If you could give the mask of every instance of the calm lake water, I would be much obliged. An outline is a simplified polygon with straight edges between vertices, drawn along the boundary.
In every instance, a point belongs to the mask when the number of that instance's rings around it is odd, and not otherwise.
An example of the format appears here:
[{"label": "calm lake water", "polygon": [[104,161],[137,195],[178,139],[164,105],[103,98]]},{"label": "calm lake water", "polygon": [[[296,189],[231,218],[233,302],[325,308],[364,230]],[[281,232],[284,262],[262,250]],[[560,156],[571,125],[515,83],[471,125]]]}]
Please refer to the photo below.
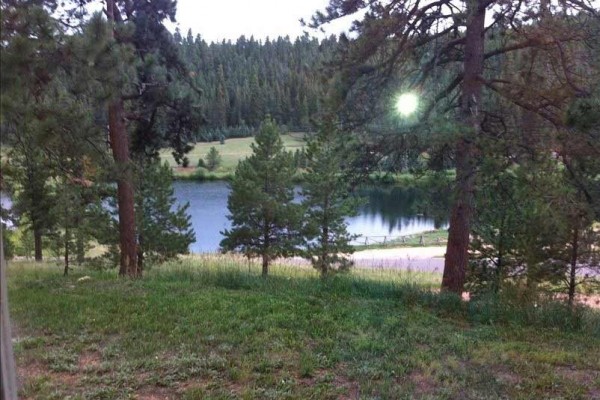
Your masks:
[{"label": "calm lake water", "polygon": [[[3,193],[0,192],[0,208],[4,210],[8,210],[12,208],[12,202],[10,198]],[[0,223],[5,223],[9,228],[13,225],[11,221],[8,220],[4,220],[0,214]]]},{"label": "calm lake water", "polygon": [[[409,235],[448,226],[446,216],[433,217],[428,211],[426,197],[422,192],[413,188],[382,188],[372,187],[359,190],[359,194],[364,198],[365,202],[359,209],[359,215],[348,219],[348,232],[361,236],[355,243],[364,243],[364,236],[369,237],[371,242],[381,242],[386,235],[388,239],[402,235]],[[175,181],[174,186],[175,196],[179,204],[190,203],[189,212],[191,216],[191,222],[196,234],[196,242],[189,247],[192,252],[214,252],[218,250],[222,236],[220,232],[230,227],[228,218],[227,199],[230,190],[226,182],[199,182]],[[4,209],[11,208],[11,201],[7,196],[0,194],[0,203]]]},{"label": "calm lake water", "polygon": [[[360,209],[358,216],[348,219],[350,233],[364,236],[375,237],[409,235],[448,226],[445,217],[433,217],[426,214],[425,200],[423,194],[417,190],[401,188],[364,188],[359,191],[360,195],[364,197],[366,202]],[[197,241],[190,246],[191,252],[212,252],[217,251],[222,238],[221,231],[230,227],[228,218],[227,199],[229,188],[227,182],[198,182],[176,181],[174,185],[175,195],[179,204],[190,203],[189,211]]]}]

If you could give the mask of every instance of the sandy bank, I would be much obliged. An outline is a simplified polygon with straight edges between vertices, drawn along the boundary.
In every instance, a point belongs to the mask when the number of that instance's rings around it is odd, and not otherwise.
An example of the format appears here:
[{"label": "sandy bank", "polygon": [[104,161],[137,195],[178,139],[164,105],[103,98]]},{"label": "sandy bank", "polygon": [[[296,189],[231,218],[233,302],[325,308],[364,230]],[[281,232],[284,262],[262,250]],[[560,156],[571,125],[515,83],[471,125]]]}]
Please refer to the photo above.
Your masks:
[{"label": "sandy bank", "polygon": [[362,268],[407,269],[432,272],[442,272],[444,263],[445,246],[433,246],[431,247],[397,248],[364,250],[355,252],[351,257],[357,267]]}]

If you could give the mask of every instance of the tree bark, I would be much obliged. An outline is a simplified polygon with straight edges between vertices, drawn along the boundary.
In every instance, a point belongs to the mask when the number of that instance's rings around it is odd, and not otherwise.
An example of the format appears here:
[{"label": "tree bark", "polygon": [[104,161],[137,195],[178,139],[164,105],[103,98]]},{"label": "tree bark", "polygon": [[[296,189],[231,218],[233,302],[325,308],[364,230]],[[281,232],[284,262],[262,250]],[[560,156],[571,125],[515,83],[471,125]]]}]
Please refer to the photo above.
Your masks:
[{"label": "tree bark", "polygon": [[65,249],[64,258],[64,270],[63,275],[67,277],[69,269],[70,237],[70,229],[67,227],[65,230],[65,246],[64,251]]},{"label": "tree bark", "polygon": [[468,263],[468,254],[469,240],[473,210],[473,199],[476,150],[472,140],[478,136],[480,129],[480,119],[478,111],[481,96],[482,84],[480,77],[483,71],[484,55],[484,36],[486,7],[487,3],[482,0],[472,0],[467,3],[468,16],[465,40],[465,49],[463,69],[463,79],[461,89],[460,120],[468,131],[457,141],[455,152],[456,162],[456,194],[451,214],[442,285],[442,290],[448,290],[461,295],[464,289],[465,275]]},{"label": "tree bark", "polygon": [[[263,238],[262,261],[262,277],[265,278],[267,277],[269,268],[269,253],[271,244],[270,241],[270,228],[269,230],[270,222],[270,217],[266,216],[263,221],[264,224],[263,229]],[[268,183],[269,182],[265,181],[265,193],[268,193]]]},{"label": "tree bark", "polygon": [[84,238],[81,232],[77,232],[76,243],[76,258],[77,264],[81,265],[84,263],[85,259],[85,247]]},{"label": "tree bark", "polygon": [[137,266],[138,272],[141,276],[143,269],[144,260],[143,243],[143,235],[140,233],[138,236],[139,239],[137,247]]},{"label": "tree bark", "polygon": [[[118,169],[117,186],[117,197],[119,220],[120,254],[121,252],[119,276],[139,277],[141,273],[137,267],[137,247],[134,198],[134,190],[128,138],[124,118],[124,107],[122,98],[117,98],[108,105],[110,143],[114,159]],[[107,0],[107,14],[109,19],[113,24],[117,20],[116,13],[115,0]]]},{"label": "tree bark", "polygon": [[123,118],[123,104],[122,100],[116,100],[109,105],[109,126],[111,146],[114,158],[118,168],[117,189],[117,197],[119,221],[120,252],[121,254],[119,275],[133,277],[139,276],[139,272],[137,266],[137,246],[135,217],[134,194],[128,139]]},{"label": "tree bark", "polygon": [[34,228],[33,235],[34,233],[34,247],[35,261],[40,263],[43,259],[42,240],[42,236],[41,229],[37,228]]},{"label": "tree bark", "polygon": [[262,275],[263,277],[267,277],[268,276],[269,264],[268,255],[265,253],[263,253],[262,258]]},{"label": "tree bark", "polygon": [[571,308],[574,304],[576,285],[576,275],[577,263],[579,247],[579,224],[576,224],[573,230],[572,243],[571,255],[569,283],[568,292],[568,303]]},{"label": "tree bark", "polygon": [[327,220],[325,219],[322,232],[322,236],[321,241],[322,241],[321,272],[321,277],[326,277],[329,271],[329,258],[328,260],[329,252],[329,229]]}]

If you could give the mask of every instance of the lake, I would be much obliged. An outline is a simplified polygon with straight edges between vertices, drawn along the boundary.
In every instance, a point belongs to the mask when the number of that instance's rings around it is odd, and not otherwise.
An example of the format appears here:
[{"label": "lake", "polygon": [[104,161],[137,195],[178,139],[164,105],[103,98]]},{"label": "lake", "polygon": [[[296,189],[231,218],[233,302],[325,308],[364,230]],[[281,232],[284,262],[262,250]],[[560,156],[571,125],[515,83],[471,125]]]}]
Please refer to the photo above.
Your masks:
[{"label": "lake", "polygon": [[[396,237],[402,235],[409,235],[440,228],[444,228],[448,225],[445,216],[435,218],[428,214],[423,193],[415,189],[398,187],[390,188],[382,188],[372,187],[359,189],[359,194],[364,197],[365,203],[359,208],[359,215],[348,219],[348,229],[350,233],[363,236],[356,243],[364,243],[365,235],[371,238],[378,237],[380,242],[384,237]],[[222,236],[220,232],[231,227],[228,218],[227,200],[229,189],[227,182],[202,182],[176,181],[173,186],[178,204],[190,203],[189,212],[191,216],[191,222],[196,234],[196,242],[191,245],[190,250],[195,253],[200,252],[217,252]]]},{"label": "lake", "polygon": [[[369,187],[358,190],[358,194],[364,198],[365,202],[360,208],[357,216],[348,219],[348,229],[350,233],[362,236],[354,242],[359,245],[364,243],[365,237],[369,237],[370,242],[382,242],[384,237],[390,238],[402,235],[410,235],[435,229],[447,227],[447,220],[445,216],[432,216],[426,205],[426,197],[423,192],[414,188],[392,187]],[[231,227],[228,218],[227,199],[229,191],[228,183],[221,181],[209,182],[174,181],[174,193],[178,204],[190,203],[189,213],[196,236],[196,242],[190,246],[190,251],[195,253],[204,252],[214,252],[218,250],[222,236],[220,232]],[[8,197],[0,194],[0,202],[3,208],[11,208],[11,202]]]},{"label": "lake", "polygon": [[[0,192],[0,209],[7,210],[11,209],[12,207],[12,202],[10,198],[4,194],[5,193]],[[5,220],[0,214],[0,223],[6,224],[7,227],[12,227],[13,225],[11,221],[9,220]]]}]

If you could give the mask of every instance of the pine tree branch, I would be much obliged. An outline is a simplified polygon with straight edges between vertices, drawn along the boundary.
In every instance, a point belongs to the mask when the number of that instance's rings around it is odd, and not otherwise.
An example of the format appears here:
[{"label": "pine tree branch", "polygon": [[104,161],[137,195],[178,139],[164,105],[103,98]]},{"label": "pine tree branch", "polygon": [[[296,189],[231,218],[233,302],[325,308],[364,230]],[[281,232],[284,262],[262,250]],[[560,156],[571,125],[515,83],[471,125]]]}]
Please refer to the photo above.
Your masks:
[{"label": "pine tree branch", "polygon": [[[495,85],[495,83],[499,83],[499,80],[488,80],[481,76],[480,75],[479,79],[485,86],[501,96],[502,97],[510,101],[516,105],[524,109],[532,112],[548,121],[558,128],[564,125],[560,118],[549,113],[545,112],[544,108],[534,106],[524,101],[520,98],[515,97],[510,95]],[[509,81],[502,81],[501,83],[511,84]]]},{"label": "pine tree branch", "polygon": [[428,107],[424,113],[424,119],[427,119],[435,107],[437,103],[445,98],[456,89],[463,79],[463,75],[459,73],[445,89],[438,93],[438,94],[431,103]]},{"label": "pine tree branch", "polygon": [[530,38],[525,41],[501,48],[488,52],[483,56],[486,60],[495,56],[518,50],[524,49],[532,47],[536,47],[549,44],[550,41],[545,42],[537,38]]}]

